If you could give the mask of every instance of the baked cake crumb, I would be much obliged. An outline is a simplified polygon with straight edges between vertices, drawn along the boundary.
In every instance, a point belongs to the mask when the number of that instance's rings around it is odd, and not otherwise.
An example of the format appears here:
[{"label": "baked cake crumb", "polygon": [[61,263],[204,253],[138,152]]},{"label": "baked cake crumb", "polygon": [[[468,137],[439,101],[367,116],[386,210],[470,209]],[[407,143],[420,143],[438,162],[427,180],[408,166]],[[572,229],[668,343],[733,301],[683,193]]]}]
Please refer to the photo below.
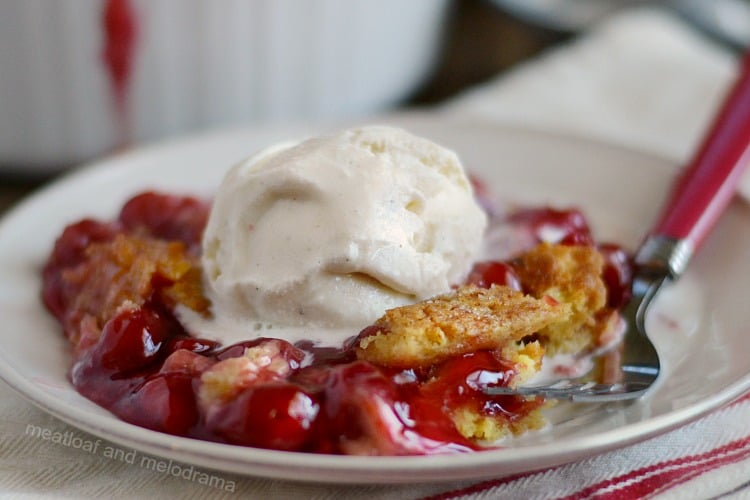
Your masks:
[{"label": "baked cake crumb", "polygon": [[579,352],[598,343],[596,334],[603,329],[602,325],[597,325],[597,313],[604,310],[607,302],[607,289],[602,277],[604,259],[595,247],[580,245],[566,245],[543,243],[521,255],[514,261],[513,266],[525,291],[535,297],[550,297],[570,306],[571,313],[566,320],[553,323],[540,330],[539,334],[542,338],[548,354]]},{"label": "baked cake crumb", "polygon": [[[66,317],[65,331],[75,346],[84,339],[86,345],[94,342],[104,324],[112,317],[123,304],[133,307],[142,305],[148,297],[158,294],[165,305],[171,308],[181,304],[202,314],[207,312],[210,303],[202,296],[201,273],[185,244],[180,242],[118,234],[110,241],[90,244],[85,251],[86,261],[62,271],[61,278],[70,297],[69,313]],[[92,338],[81,339],[81,333],[85,329]],[[91,323],[90,328],[84,329],[81,323]]]},{"label": "baked cake crumb", "polygon": [[[618,314],[607,306],[607,292],[603,277],[604,259],[595,247],[542,243],[519,256],[513,263],[524,293],[505,286],[494,285],[488,289],[467,285],[447,294],[419,303],[389,310],[360,336],[356,345],[357,358],[394,369],[432,366],[450,358],[481,350],[497,350],[502,359],[512,363],[515,373],[508,382],[509,386],[521,385],[539,372],[544,354],[576,353],[600,346],[612,333]],[[518,435],[544,426],[546,422],[540,408],[513,418],[501,410],[497,412],[468,404],[452,410],[450,416],[461,436],[477,442],[494,442],[508,435]],[[502,400],[497,400],[498,407],[502,406]]]},{"label": "baked cake crumb", "polygon": [[468,439],[486,443],[494,443],[505,437],[521,435],[529,431],[543,428],[547,423],[542,413],[541,408],[535,409],[517,419],[511,419],[490,415],[485,415],[468,406],[457,410],[451,415],[456,427],[460,434]]},{"label": "baked cake crumb", "polygon": [[571,309],[565,304],[546,298],[537,299],[505,286],[494,285],[488,289],[467,285],[454,291],[416,304],[390,309],[367,330],[356,346],[357,357],[381,366],[396,368],[409,368],[430,366],[446,359],[475,351],[498,349],[518,341],[552,324],[566,321]]},{"label": "baked cake crumb", "polygon": [[225,359],[218,362],[202,373],[198,390],[198,400],[201,406],[205,409],[233,398],[244,389],[256,384],[273,380],[282,380],[290,374],[292,369],[287,361],[279,355],[279,348],[276,342],[270,341],[257,346],[246,348],[242,356]]}]

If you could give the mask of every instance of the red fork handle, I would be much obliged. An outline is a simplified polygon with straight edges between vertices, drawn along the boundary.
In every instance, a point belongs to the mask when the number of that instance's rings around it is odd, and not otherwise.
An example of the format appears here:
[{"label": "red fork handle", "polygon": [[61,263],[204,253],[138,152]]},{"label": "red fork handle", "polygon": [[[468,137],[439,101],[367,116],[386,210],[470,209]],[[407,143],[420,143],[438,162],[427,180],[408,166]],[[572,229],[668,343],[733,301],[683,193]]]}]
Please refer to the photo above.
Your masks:
[{"label": "red fork handle", "polygon": [[750,51],[742,61],[740,74],[722,106],[701,146],[675,186],[658,222],[652,232],[652,236],[674,240],[685,246],[690,255],[698,248],[730,201],[734,194],[742,173],[750,162]]}]

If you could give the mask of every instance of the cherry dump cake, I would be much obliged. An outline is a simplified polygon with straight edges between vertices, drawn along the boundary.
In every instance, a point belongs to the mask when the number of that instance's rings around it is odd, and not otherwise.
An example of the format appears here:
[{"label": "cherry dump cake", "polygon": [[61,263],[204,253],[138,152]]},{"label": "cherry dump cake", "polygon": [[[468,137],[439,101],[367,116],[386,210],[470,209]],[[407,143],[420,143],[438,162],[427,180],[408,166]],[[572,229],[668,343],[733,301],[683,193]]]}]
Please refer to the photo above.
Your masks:
[{"label": "cherry dump cake", "polygon": [[[206,250],[218,255],[216,232],[205,233],[213,223],[212,203],[185,196],[146,191],[127,201],[114,221],[83,220],[64,228],[43,270],[43,300],[72,344],[73,360],[69,378],[80,393],[129,423],[170,434],[252,447],[331,454],[408,455],[475,451],[496,445],[502,437],[544,427],[543,400],[516,396],[488,396],[483,388],[522,384],[540,371],[544,355],[589,353],[613,342],[619,327],[618,309],[627,298],[630,268],[628,256],[616,246],[595,244],[585,219],[579,211],[536,208],[481,214],[485,242],[511,233],[515,249],[477,260],[473,251],[471,265],[444,265],[445,273],[462,276],[441,292],[422,297],[422,292],[377,269],[381,249],[362,265],[372,272],[365,277],[337,255],[323,273],[302,284],[304,294],[332,283],[323,293],[335,296],[341,289],[364,297],[388,287],[381,311],[361,327],[348,327],[348,318],[332,324],[331,330],[349,329],[348,339],[322,343],[314,332],[326,330],[328,318],[340,319],[329,303],[309,313],[327,318],[321,324],[310,319],[308,339],[272,335],[276,330],[244,322],[245,340],[228,344],[204,334],[195,326],[210,322],[228,309],[216,308],[217,296],[206,289],[228,269],[206,269]],[[462,193],[479,193],[440,160],[437,175],[449,176]],[[429,202],[410,196],[403,209],[428,221]],[[291,193],[316,204],[320,199],[304,189],[301,180]],[[430,227],[431,248],[443,248],[453,259],[454,243],[441,244]],[[265,213],[276,209],[264,194],[252,209]],[[380,143],[367,142],[365,154],[382,155]],[[243,227],[253,234],[262,221],[242,219]],[[287,187],[274,195],[295,203]],[[421,270],[418,277],[432,287],[441,277],[424,278]],[[297,320],[301,312],[296,301],[289,312]],[[404,160],[400,153],[389,156],[387,161]],[[425,247],[426,240],[417,238],[416,246]]]}]

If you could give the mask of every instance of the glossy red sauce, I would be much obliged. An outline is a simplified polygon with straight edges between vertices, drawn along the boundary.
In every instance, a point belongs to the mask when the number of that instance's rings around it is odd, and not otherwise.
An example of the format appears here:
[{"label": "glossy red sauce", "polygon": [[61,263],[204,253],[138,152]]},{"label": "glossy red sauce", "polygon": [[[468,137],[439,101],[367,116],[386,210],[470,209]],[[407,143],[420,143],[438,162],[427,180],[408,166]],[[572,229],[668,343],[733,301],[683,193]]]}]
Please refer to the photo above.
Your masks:
[{"label": "glossy red sauce", "polygon": [[[84,220],[68,227],[61,235],[44,270],[43,299],[49,310],[59,319],[75,346],[70,378],[77,391],[129,423],[167,433],[227,443],[273,449],[336,454],[425,454],[472,451],[480,448],[460,435],[449,415],[458,408],[468,407],[481,414],[512,420],[521,418],[543,403],[510,396],[486,396],[483,387],[508,385],[516,369],[493,352],[481,351],[454,358],[424,370],[393,371],[356,359],[349,343],[341,349],[319,348],[306,341],[293,345],[282,340],[260,338],[228,346],[190,336],[172,314],[160,291],[171,284],[157,273],[150,278],[148,295],[137,306],[118,309],[93,335],[82,335],[81,306],[73,299],[79,291],[66,277],[86,263],[90,243],[110,241],[119,233],[182,241],[196,256],[209,208],[208,204],[196,199],[145,192],[126,203],[116,221],[109,222]],[[208,410],[199,403],[200,376],[218,363],[243,356],[248,348],[271,345],[275,357],[289,370],[284,376],[262,367],[251,384],[241,389],[234,397]],[[478,263],[469,280],[482,286],[518,283],[509,263]],[[625,278],[618,250],[612,247],[613,284]],[[567,216],[555,215],[548,219],[577,231],[583,230]],[[538,222],[545,219],[546,214],[525,215]]]}]

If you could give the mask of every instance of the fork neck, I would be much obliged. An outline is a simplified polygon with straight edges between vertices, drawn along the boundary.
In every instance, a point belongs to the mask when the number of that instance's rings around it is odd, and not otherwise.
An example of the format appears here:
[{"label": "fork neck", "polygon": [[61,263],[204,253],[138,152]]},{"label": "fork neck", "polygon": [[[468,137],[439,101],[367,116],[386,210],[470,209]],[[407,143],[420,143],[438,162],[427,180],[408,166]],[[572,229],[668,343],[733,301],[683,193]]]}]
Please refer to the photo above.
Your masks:
[{"label": "fork neck", "polygon": [[688,240],[672,238],[664,235],[651,235],[644,242],[638,250],[634,259],[638,273],[653,277],[663,277],[675,280],[682,276],[693,253],[694,249]]}]

